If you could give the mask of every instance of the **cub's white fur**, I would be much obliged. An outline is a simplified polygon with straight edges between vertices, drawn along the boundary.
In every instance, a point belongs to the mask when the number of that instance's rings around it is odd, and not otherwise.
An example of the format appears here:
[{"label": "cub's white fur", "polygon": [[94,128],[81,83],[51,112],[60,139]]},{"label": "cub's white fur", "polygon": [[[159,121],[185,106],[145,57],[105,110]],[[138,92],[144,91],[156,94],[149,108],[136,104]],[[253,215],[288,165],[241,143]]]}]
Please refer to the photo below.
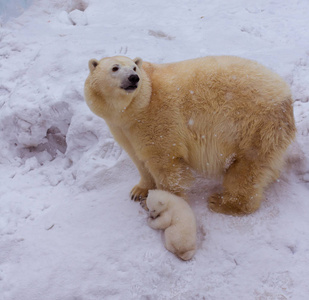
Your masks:
[{"label": "cub's white fur", "polygon": [[170,251],[179,257],[184,260],[190,260],[196,252],[196,222],[195,217],[191,208],[185,200],[168,192],[161,190],[150,190],[147,200],[147,204],[150,214],[148,221],[149,226],[155,229],[165,229],[165,247]]}]

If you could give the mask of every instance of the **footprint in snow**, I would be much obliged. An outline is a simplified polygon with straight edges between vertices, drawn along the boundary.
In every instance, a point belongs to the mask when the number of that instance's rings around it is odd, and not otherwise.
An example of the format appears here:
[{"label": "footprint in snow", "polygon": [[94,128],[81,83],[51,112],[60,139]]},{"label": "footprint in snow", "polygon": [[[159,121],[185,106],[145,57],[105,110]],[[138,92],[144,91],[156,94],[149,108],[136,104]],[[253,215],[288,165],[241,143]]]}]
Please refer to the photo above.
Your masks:
[{"label": "footprint in snow", "polygon": [[122,152],[122,149],[112,140],[104,144],[100,150],[100,155],[106,165],[110,166],[115,164],[118,160]]}]

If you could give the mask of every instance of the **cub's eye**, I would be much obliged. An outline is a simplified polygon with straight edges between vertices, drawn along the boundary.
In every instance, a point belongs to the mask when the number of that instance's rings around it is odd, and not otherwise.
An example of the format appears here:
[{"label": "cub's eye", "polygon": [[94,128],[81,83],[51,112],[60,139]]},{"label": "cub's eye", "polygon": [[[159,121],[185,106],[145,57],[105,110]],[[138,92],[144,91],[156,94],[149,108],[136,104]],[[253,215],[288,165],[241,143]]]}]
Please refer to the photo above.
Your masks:
[{"label": "cub's eye", "polygon": [[136,67],[134,67],[133,70],[136,71]]},{"label": "cub's eye", "polygon": [[118,66],[114,66],[112,69],[113,72],[115,72],[119,70],[119,67]]}]

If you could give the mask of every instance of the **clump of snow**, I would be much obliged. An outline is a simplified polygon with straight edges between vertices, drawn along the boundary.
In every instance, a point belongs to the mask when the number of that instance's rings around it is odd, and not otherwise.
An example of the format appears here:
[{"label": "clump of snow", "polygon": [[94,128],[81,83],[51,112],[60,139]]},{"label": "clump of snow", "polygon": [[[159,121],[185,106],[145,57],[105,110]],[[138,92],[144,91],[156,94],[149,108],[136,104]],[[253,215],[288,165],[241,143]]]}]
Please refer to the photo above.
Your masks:
[{"label": "clump of snow", "polygon": [[189,127],[190,126],[193,126],[194,125],[194,121],[191,117],[188,122]]},{"label": "clump of snow", "polygon": [[87,18],[84,12],[80,10],[76,9],[69,13],[69,18],[73,25],[84,26],[88,24]]},{"label": "clump of snow", "polygon": [[[230,155],[226,158],[224,166],[224,170],[228,170],[228,169],[235,160],[236,158],[236,154],[234,153]],[[222,156],[222,154],[219,155]]]},{"label": "clump of snow", "polygon": [[[3,18],[3,4],[0,24],[0,212],[0,300],[137,299],[306,299],[309,292],[308,283],[309,273],[306,263],[309,259],[309,202],[309,100],[309,34],[308,29],[309,5],[307,1],[261,1],[253,3],[244,0],[194,1],[165,1],[33,0],[26,3],[18,17]],[[232,217],[212,213],[207,209],[206,198],[221,188],[217,181],[198,180],[189,195],[198,224],[198,248],[194,260],[184,263],[164,249],[160,233],[147,227],[145,211],[137,203],[130,201],[129,192],[139,179],[137,170],[127,155],[115,142],[104,121],[91,113],[84,101],[83,86],[88,73],[88,59],[114,55],[139,56],[146,60],[158,63],[175,61],[207,55],[236,55],[257,60],[283,76],[290,85],[295,101],[294,108],[298,132],[296,141],[290,148],[287,155],[287,165],[279,180],[267,190],[264,201],[259,211],[252,215],[243,217]],[[9,5],[18,5],[20,1],[14,0]],[[187,125],[193,125],[193,118]]]}]

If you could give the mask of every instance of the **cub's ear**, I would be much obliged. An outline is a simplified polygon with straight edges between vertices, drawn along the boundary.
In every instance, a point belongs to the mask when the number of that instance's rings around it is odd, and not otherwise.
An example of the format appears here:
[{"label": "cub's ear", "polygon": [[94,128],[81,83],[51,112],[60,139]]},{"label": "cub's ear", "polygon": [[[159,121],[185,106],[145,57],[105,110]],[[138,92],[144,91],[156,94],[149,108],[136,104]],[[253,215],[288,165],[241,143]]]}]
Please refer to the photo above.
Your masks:
[{"label": "cub's ear", "polygon": [[158,201],[160,202],[158,202],[160,206],[163,206],[164,204],[165,203],[161,200]]},{"label": "cub's ear", "polygon": [[88,64],[88,65],[90,72],[94,71],[97,66],[98,66],[99,62],[99,61],[95,59],[91,59]]},{"label": "cub's ear", "polygon": [[143,61],[140,57],[138,57],[133,60],[136,65],[140,68],[141,68]]}]

